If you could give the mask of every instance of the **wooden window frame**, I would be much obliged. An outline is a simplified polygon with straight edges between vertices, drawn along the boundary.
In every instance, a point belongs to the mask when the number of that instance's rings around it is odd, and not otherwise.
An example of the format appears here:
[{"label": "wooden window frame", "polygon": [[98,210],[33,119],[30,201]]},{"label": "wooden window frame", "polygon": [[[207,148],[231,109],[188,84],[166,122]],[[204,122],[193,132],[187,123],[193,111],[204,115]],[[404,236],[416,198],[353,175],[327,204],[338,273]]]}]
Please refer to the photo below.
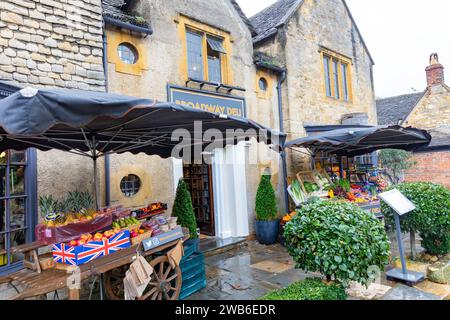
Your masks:
[{"label": "wooden window frame", "polygon": [[186,82],[189,78],[189,74],[187,54],[187,32],[190,31],[202,34],[203,70],[203,75],[204,79],[200,79],[198,80],[209,81],[209,74],[208,57],[207,53],[208,49],[207,37],[209,36],[215,38],[221,39],[224,48],[227,53],[225,54],[221,54],[221,83],[227,85],[232,85],[232,74],[230,64],[230,57],[232,52],[231,47],[231,37],[229,33],[185,16],[179,15],[175,20],[178,25],[179,34],[183,47],[183,56],[180,69],[180,73]]},{"label": "wooden window frame", "polygon": [[[324,94],[326,98],[348,103],[353,103],[352,77],[351,72],[351,67],[352,63],[351,59],[344,56],[336,53],[329,50],[320,50],[320,53],[323,77],[323,88]],[[331,89],[331,97],[327,93],[327,88],[326,81],[327,75],[325,71],[325,66],[324,64],[326,56],[328,59],[329,67],[329,78]],[[333,64],[336,60],[338,63],[338,79],[339,98],[336,98],[336,82],[333,71],[334,69]],[[344,89],[344,77],[342,72],[343,68],[341,67],[346,64],[347,77],[346,81],[347,93],[348,98],[345,100]]]}]

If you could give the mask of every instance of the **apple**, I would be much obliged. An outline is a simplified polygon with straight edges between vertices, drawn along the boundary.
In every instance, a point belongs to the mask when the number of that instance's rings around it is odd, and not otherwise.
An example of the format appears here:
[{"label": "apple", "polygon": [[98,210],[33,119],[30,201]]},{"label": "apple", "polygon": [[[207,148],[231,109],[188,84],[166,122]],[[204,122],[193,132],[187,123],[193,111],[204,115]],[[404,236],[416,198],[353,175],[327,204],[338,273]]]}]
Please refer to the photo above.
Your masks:
[{"label": "apple", "polygon": [[78,245],[78,241],[75,240],[71,240],[73,241],[70,241],[69,245],[72,246],[77,246]]},{"label": "apple", "polygon": [[121,228],[117,228],[119,227],[115,228],[114,228],[113,232],[116,234],[121,232]]},{"label": "apple", "polygon": [[94,240],[101,240],[103,238],[103,234],[101,233],[96,233],[94,237]]},{"label": "apple", "polygon": [[85,240],[78,240],[78,241],[77,245],[80,246],[81,246],[87,243]]}]

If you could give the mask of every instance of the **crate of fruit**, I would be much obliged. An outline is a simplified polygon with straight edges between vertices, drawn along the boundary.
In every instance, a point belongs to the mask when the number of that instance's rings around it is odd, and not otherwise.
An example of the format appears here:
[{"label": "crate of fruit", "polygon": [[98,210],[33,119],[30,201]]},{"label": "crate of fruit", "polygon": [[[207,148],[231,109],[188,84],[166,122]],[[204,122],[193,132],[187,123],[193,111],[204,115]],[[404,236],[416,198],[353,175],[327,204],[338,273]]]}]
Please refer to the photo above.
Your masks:
[{"label": "crate of fruit", "polygon": [[94,260],[130,247],[131,246],[130,239],[130,232],[127,230],[106,231],[104,234],[98,233],[94,236],[88,235],[84,235],[78,240],[74,240],[69,243],[64,243],[54,244],[52,247],[52,254],[56,263],[59,263],[76,266],[82,265],[90,262]]}]

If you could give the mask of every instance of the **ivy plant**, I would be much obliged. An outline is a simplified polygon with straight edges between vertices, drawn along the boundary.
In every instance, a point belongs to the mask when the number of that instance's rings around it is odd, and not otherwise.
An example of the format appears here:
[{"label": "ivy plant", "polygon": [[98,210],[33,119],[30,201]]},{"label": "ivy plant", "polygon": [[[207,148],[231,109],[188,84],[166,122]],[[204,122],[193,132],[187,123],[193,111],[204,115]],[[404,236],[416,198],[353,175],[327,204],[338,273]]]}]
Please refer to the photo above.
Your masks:
[{"label": "ivy plant", "polygon": [[376,266],[382,270],[389,261],[390,253],[390,245],[383,224],[372,215],[362,210],[354,204],[323,201],[307,205],[300,209],[297,216],[285,226],[285,235],[287,247],[290,254],[295,260],[297,268],[310,272],[319,272],[325,275],[328,280],[335,280],[346,285],[350,280],[367,285],[372,281],[369,270]]}]

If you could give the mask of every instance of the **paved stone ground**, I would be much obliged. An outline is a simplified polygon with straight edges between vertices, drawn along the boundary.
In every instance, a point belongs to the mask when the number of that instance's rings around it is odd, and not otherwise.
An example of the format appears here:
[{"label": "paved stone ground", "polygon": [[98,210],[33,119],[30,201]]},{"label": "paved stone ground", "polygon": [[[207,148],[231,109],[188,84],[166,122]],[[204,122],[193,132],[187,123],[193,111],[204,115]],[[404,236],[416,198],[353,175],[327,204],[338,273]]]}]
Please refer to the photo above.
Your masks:
[{"label": "paved stone ground", "polygon": [[[264,246],[255,241],[250,241],[229,251],[216,255],[205,257],[207,284],[206,288],[187,298],[187,300],[256,300],[268,292],[282,288],[308,277],[320,277],[320,274],[309,273],[295,269],[293,260],[282,245]],[[450,297],[450,290],[448,286],[436,288],[436,285],[427,281],[413,288],[408,287],[387,280],[383,272],[380,277],[380,284],[391,288],[385,295],[376,297],[375,299],[388,300],[441,300]],[[398,252],[395,237],[391,236],[393,256],[398,256]],[[409,241],[406,235],[404,239],[405,251],[409,252]],[[356,297],[349,297],[349,301],[361,299]]]},{"label": "paved stone ground", "polygon": [[267,246],[261,245],[255,241],[250,241],[230,251],[205,258],[207,282],[207,287],[199,292],[189,297],[187,300],[256,300],[268,292],[282,288],[308,277],[317,277],[317,274],[307,274],[300,270],[296,270],[292,259],[281,245]]}]

